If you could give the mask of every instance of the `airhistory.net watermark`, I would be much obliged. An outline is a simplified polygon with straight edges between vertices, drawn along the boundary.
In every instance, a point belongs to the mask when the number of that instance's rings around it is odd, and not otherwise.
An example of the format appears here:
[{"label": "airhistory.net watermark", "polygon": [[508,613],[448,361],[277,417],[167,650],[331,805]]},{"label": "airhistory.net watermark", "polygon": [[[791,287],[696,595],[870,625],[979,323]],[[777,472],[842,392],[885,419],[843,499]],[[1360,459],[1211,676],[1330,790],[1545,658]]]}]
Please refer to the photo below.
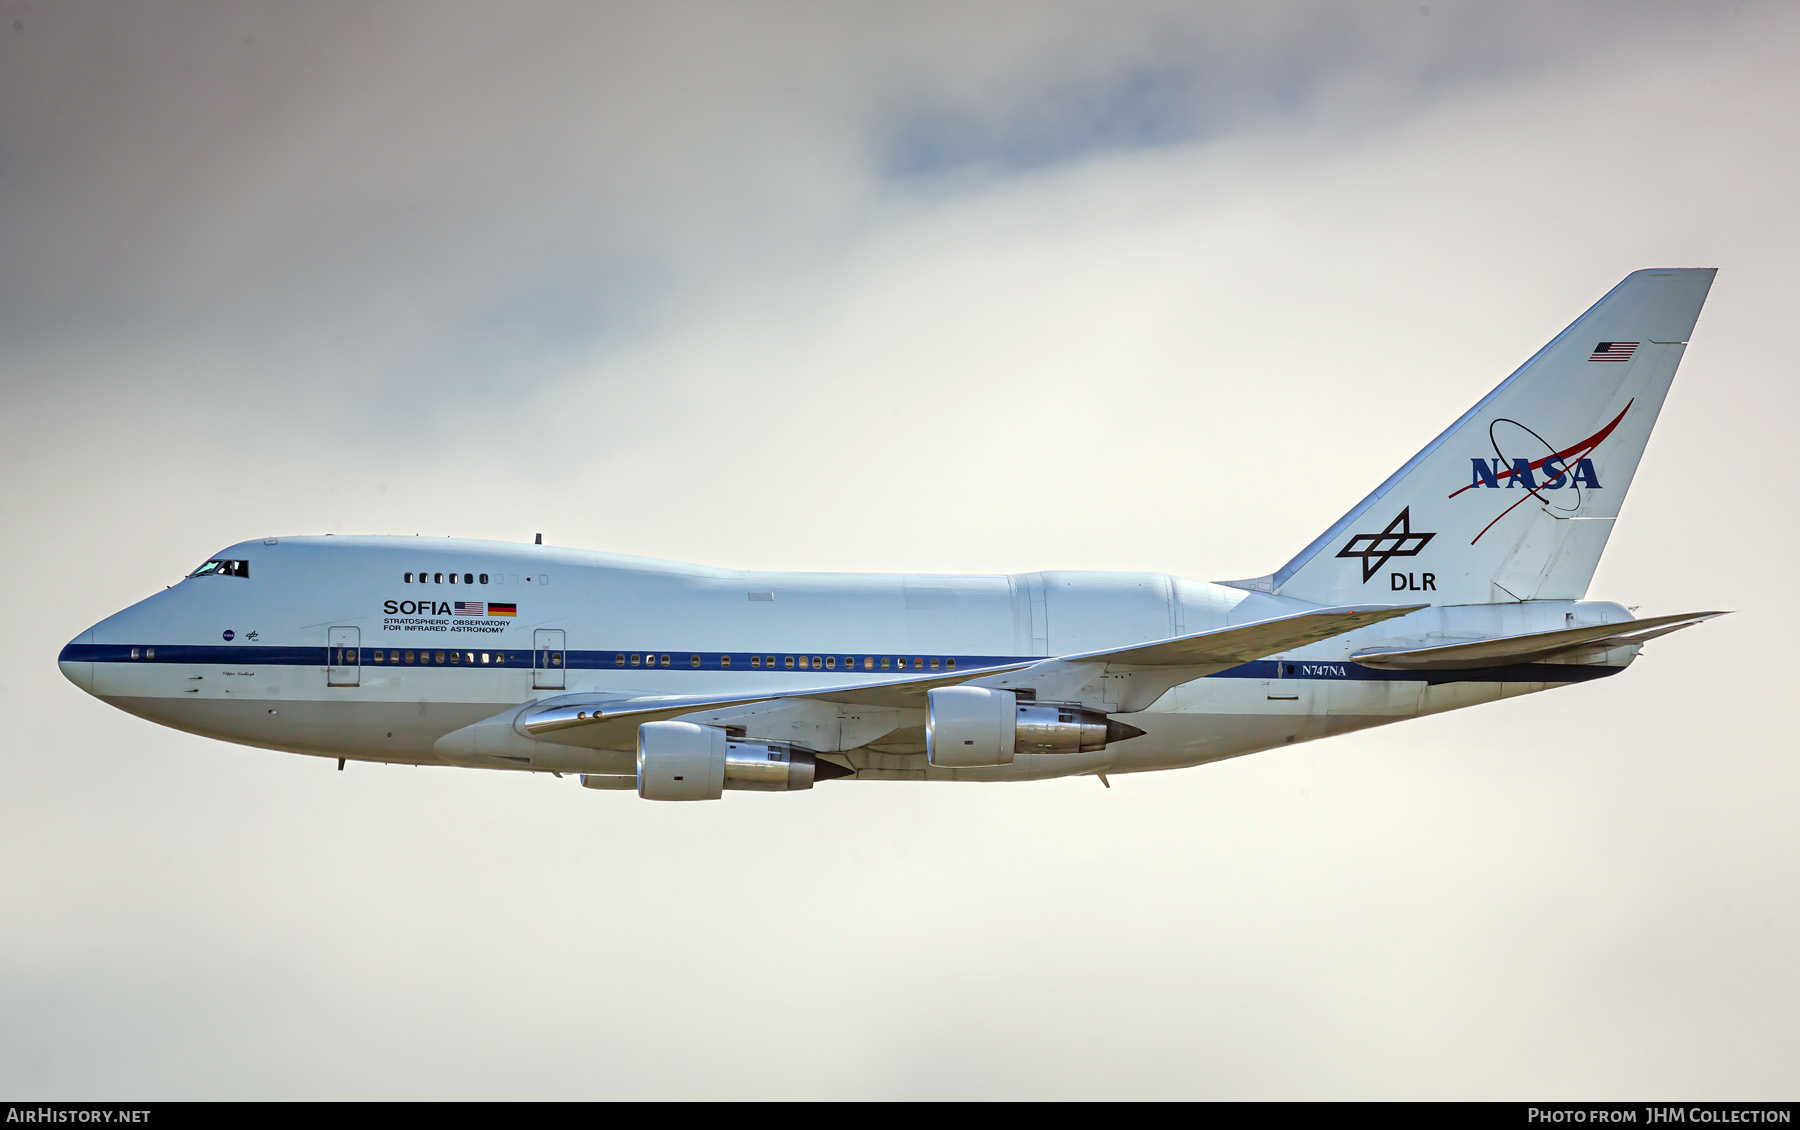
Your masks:
[{"label": "airhistory.net watermark", "polygon": [[59,1124],[76,1123],[99,1124],[144,1124],[149,1122],[152,1112],[148,1109],[122,1109],[118,1108],[47,1106],[8,1106],[5,1121],[10,1124]]}]

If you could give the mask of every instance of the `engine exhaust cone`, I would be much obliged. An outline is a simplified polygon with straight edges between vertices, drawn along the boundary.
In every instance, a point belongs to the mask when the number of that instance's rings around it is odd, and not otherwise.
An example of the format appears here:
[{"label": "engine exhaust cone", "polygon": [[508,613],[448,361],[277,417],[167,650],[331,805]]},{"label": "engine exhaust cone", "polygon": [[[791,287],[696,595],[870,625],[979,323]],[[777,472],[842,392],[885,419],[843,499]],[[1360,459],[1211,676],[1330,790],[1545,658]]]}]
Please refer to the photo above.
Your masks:
[{"label": "engine exhaust cone", "polygon": [[1130,725],[1108,718],[1106,730],[1106,740],[1109,744],[1145,735],[1146,731]]}]

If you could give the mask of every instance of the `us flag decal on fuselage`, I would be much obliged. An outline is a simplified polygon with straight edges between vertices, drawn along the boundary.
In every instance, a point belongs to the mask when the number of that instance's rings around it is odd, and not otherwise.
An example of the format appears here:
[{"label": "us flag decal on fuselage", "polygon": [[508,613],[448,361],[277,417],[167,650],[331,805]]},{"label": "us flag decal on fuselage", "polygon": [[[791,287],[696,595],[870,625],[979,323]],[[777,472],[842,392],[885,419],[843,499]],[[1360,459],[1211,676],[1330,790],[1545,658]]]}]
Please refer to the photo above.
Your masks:
[{"label": "us flag decal on fuselage", "polygon": [[1590,362],[1630,362],[1639,342],[1602,342],[1597,344],[1594,350],[1587,359]]},{"label": "us flag decal on fuselage", "polygon": [[456,601],[453,607],[453,614],[457,616],[466,616],[485,617],[487,613],[486,603],[479,601]]}]

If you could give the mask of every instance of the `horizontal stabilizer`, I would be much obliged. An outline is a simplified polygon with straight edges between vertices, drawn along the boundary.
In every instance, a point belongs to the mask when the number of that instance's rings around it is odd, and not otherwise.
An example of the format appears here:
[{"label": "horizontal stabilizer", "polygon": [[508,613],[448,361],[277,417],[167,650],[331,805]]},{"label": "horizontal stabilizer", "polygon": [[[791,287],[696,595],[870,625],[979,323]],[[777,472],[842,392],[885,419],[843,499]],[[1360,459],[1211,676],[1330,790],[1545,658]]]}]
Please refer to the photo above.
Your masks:
[{"label": "horizontal stabilizer", "polygon": [[1600,649],[1637,644],[1727,613],[1712,611],[1632,620],[1615,623],[1562,629],[1453,644],[1398,650],[1368,650],[1352,654],[1352,661],[1366,667],[1389,670],[1449,670],[1481,668],[1544,661],[1579,650]]}]

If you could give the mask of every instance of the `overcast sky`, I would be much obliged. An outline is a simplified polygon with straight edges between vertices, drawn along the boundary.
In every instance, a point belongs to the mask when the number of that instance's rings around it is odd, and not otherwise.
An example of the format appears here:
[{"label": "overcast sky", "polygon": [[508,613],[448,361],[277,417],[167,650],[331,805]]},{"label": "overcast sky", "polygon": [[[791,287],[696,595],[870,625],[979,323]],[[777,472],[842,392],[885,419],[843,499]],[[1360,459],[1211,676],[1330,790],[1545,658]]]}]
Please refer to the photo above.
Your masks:
[{"label": "overcast sky", "polygon": [[[37,1097],[1786,1097],[1800,1084],[1800,775],[1782,644],[1800,625],[1786,592],[1800,538],[1792,497],[1799,15],[1776,4],[504,5],[0,4],[0,525],[14,632],[0,673],[0,1094]],[[1211,580],[1275,569],[1631,269],[1714,265],[1721,271],[1591,594],[1659,613],[1730,607],[1735,615],[1654,643],[1624,677],[1183,772],[1001,786],[829,783],[812,792],[668,807],[536,776],[328,763],[180,735],[113,711],[61,680],[54,655],[77,632],[245,537],[330,532],[450,534],[563,544],[738,567],[955,571],[1146,568]]]}]

